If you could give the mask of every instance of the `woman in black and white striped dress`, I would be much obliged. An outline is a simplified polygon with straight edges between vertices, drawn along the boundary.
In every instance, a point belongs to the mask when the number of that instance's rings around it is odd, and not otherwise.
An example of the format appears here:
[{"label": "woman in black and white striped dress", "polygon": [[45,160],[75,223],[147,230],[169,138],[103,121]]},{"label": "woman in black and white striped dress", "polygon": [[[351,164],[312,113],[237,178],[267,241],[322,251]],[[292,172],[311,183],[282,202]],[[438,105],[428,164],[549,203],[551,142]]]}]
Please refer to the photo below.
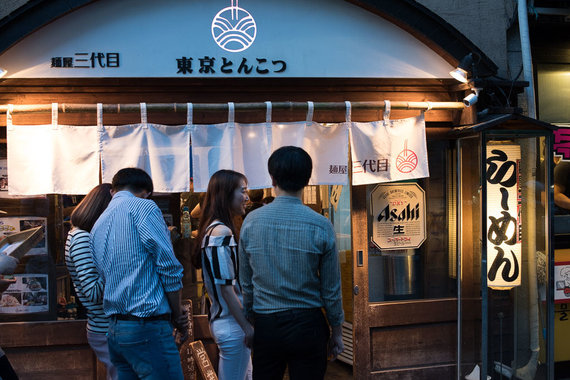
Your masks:
[{"label": "woman in black and white striped dress", "polygon": [[239,283],[236,232],[233,220],[235,216],[243,216],[248,201],[247,180],[243,174],[230,170],[220,170],[212,175],[202,204],[198,239],[202,244],[196,247],[193,258],[194,265],[198,268],[203,268],[204,284],[212,303],[209,318],[211,333],[220,350],[218,370],[219,380],[250,380],[252,375],[250,347],[252,343],[254,331],[252,326],[243,313],[241,289]]},{"label": "woman in black and white striped dress", "polygon": [[96,221],[108,205],[112,197],[110,184],[101,184],[92,189],[71,214],[71,220],[72,228],[67,237],[65,252],[65,260],[78,297],[87,310],[88,321],[87,326],[87,338],[98,359],[107,366],[107,379],[113,380],[118,378],[116,369],[110,360],[106,334],[110,320],[105,316],[102,303],[103,293],[103,284],[93,262],[89,239],[91,229]]}]

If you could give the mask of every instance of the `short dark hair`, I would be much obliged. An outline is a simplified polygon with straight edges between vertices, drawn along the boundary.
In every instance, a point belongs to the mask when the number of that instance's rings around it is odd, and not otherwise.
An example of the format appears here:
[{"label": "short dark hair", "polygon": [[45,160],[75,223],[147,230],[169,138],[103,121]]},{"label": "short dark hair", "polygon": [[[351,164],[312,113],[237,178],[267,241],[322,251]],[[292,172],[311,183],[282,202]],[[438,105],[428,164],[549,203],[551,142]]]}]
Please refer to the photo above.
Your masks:
[{"label": "short dark hair", "polygon": [[111,184],[105,183],[97,186],[91,190],[75,208],[71,215],[71,224],[76,227],[85,231],[90,232],[96,221],[106,208],[111,200],[112,199],[111,192]]},{"label": "short dark hair", "polygon": [[250,199],[251,202],[261,202],[261,201],[263,198],[264,194],[264,190],[262,189],[253,189],[255,190],[250,190],[248,191],[248,195]]},{"label": "short dark hair", "polygon": [[304,188],[309,182],[312,171],[312,160],[309,154],[301,148],[293,146],[284,146],[273,152],[268,161],[268,170],[276,185],[282,189],[289,192],[296,192]]},{"label": "short dark hair", "polygon": [[128,190],[134,193],[138,193],[144,191],[151,193],[153,192],[153,183],[151,177],[144,170],[137,168],[123,168],[115,174],[112,180],[112,189],[116,192],[124,190]]}]

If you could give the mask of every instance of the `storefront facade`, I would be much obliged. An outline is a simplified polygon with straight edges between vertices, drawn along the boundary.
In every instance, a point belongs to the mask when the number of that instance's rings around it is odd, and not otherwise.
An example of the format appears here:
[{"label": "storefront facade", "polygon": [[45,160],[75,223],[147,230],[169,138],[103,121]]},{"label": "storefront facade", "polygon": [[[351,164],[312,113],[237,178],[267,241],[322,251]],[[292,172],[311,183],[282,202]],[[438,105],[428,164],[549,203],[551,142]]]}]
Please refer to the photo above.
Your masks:
[{"label": "storefront facade", "polygon": [[[111,1],[77,2],[68,12],[53,8],[43,14],[57,19],[28,35],[24,25],[4,28],[16,34],[0,54],[0,67],[8,72],[0,82],[0,110],[6,112],[13,104],[12,125],[51,124],[51,103],[58,103],[58,124],[80,126],[97,124],[96,103],[104,103],[103,122],[109,125],[138,124],[142,115],[130,105],[147,104],[149,124],[178,125],[188,123],[187,103],[193,103],[192,124],[224,123],[228,120],[227,102],[235,102],[235,122],[263,123],[266,119],[265,101],[273,102],[272,121],[291,122],[307,119],[307,101],[315,102],[313,120],[329,124],[346,121],[345,100],[352,103],[352,122],[382,120],[388,99],[394,105],[389,117],[393,120],[413,117],[425,111],[429,178],[379,184],[312,187],[304,202],[333,221],[340,253],[347,350],[341,359],[354,365],[354,378],[403,379],[463,378],[476,367],[496,376],[495,361],[517,368],[530,367],[531,378],[553,378],[551,269],[552,245],[550,240],[551,166],[552,127],[521,116],[476,115],[477,106],[462,107],[461,99],[475,92],[471,85],[460,85],[448,75],[467,54],[476,53],[478,73],[482,78],[496,73],[497,67],[482,51],[442,19],[415,2],[293,1],[286,3],[245,0],[239,3],[183,1]],[[58,298],[71,295],[62,259],[66,228],[65,219],[77,197],[51,194],[42,197],[0,198],[0,209],[18,223],[41,218],[46,227],[45,258],[40,270],[49,300],[41,310],[24,309],[18,314],[2,308],[0,343],[19,372],[28,376],[65,372],[86,379],[102,375],[85,344],[81,322],[56,320]],[[391,186],[420,199],[422,219],[415,228],[424,235],[395,251],[377,230]],[[503,220],[500,210],[518,210],[515,224],[506,223],[501,233],[517,241],[511,270],[498,258],[498,266],[510,283],[487,283],[495,255],[502,247],[489,220]],[[159,195],[156,202],[179,228],[183,207],[193,207],[198,195],[189,192]],[[198,301],[198,279],[186,256],[191,241],[181,241],[177,254],[185,266],[185,295]],[[508,153],[504,161],[517,167],[501,174],[516,177],[515,185],[496,185],[492,168],[497,147]],[[28,363],[34,343],[26,336],[30,327],[40,330],[43,357],[33,369]],[[225,39],[216,27],[233,18],[245,20],[241,35]],[[62,366],[49,366],[60,352],[74,359]],[[493,203],[488,200],[506,192],[515,204]],[[548,333],[538,339],[538,325]],[[24,110],[23,105],[48,105],[40,107]],[[545,263],[540,272],[535,264],[542,259]],[[6,132],[6,120],[2,115],[0,125]],[[9,149],[4,131],[4,153]],[[29,268],[21,268],[24,278]]]}]

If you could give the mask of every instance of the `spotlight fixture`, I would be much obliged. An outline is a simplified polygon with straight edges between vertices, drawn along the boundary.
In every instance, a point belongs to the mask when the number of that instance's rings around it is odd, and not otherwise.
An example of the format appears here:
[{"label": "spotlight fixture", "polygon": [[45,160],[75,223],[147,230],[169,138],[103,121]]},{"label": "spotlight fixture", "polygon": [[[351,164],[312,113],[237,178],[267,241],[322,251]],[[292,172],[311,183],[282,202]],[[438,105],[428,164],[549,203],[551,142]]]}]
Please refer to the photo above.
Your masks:
[{"label": "spotlight fixture", "polygon": [[454,78],[459,81],[463,83],[468,83],[468,77],[470,71],[473,77],[475,77],[475,72],[474,57],[478,58],[477,63],[480,59],[479,55],[474,56],[473,52],[469,54],[462,58],[459,64],[456,69],[452,70],[449,74]]},{"label": "spotlight fixture", "polygon": [[6,70],[2,68],[0,68],[0,78],[2,78],[6,73],[7,75],[7,70]]},{"label": "spotlight fixture", "polygon": [[467,108],[471,106],[477,102],[480,89],[477,88],[473,88],[472,90],[473,92],[468,95],[463,99],[463,102]]}]

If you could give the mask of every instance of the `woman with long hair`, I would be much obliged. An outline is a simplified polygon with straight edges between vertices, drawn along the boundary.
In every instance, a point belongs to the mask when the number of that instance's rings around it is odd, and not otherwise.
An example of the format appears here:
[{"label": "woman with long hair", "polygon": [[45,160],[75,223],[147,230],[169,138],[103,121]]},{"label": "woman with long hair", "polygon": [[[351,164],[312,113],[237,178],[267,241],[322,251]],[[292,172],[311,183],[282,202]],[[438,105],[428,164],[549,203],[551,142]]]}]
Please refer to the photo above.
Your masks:
[{"label": "woman with long hair", "polygon": [[198,243],[193,258],[194,265],[202,270],[205,285],[212,303],[209,316],[211,333],[220,350],[220,359],[218,369],[219,380],[236,380],[251,379],[251,346],[253,338],[253,328],[242,312],[242,297],[238,274],[238,261],[235,226],[233,221],[235,216],[243,216],[248,199],[247,180],[243,174],[230,170],[220,170],[213,174],[209,182],[206,194],[201,207],[201,214],[198,232]]},{"label": "woman with long hair", "polygon": [[96,221],[106,208],[112,197],[110,184],[101,184],[92,189],[77,206],[71,214],[71,220],[72,228],[68,234],[65,249],[65,259],[77,296],[86,309],[88,318],[87,327],[87,334],[88,342],[99,360],[107,366],[107,379],[118,379],[117,370],[111,362],[109,354],[106,335],[110,319],[104,315],[102,302],[103,294],[103,284],[94,264],[89,240],[90,232]]}]

